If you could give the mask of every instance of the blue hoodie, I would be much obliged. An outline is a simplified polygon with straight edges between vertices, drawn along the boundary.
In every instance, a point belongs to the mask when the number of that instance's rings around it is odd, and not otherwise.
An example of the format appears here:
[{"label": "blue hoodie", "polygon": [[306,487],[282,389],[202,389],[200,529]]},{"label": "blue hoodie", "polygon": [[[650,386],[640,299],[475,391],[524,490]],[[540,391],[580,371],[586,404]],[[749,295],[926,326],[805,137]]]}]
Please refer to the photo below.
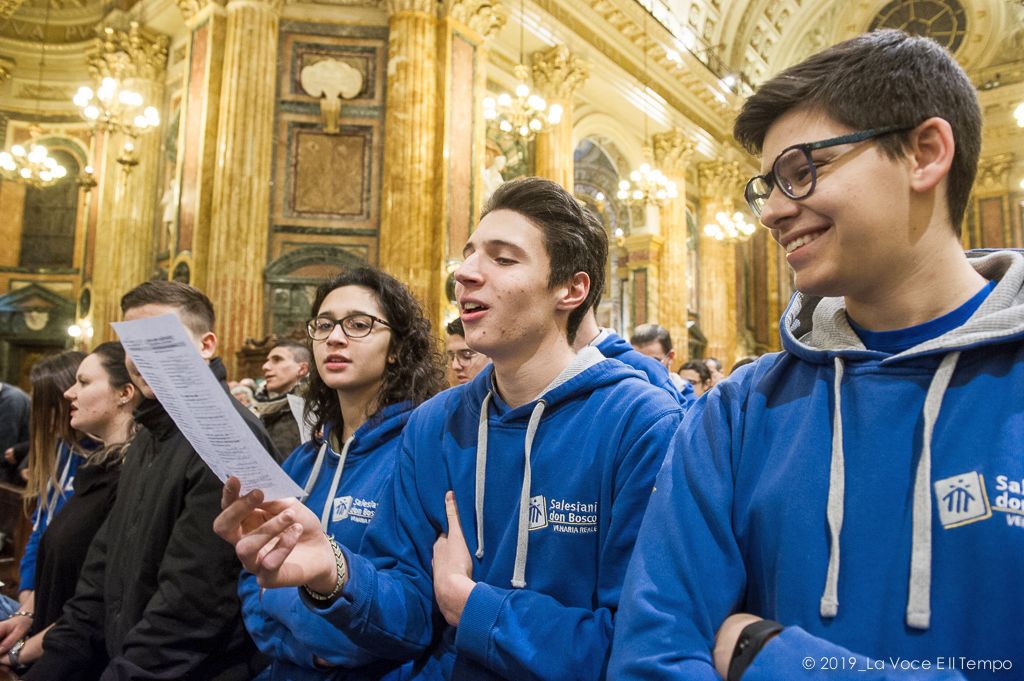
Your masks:
[{"label": "blue hoodie", "polygon": [[[376,521],[367,534],[360,556],[346,550],[350,577],[338,600],[320,612],[363,646],[386,658],[411,659],[435,643],[421,678],[546,680],[603,679],[625,570],[665,447],[682,414],[677,402],[624,365],[604,358],[593,348],[583,348],[572,364],[535,401],[510,409],[493,388],[493,366],[486,367],[473,381],[438,395],[415,411],[404,433],[391,503],[382,504]],[[445,623],[434,602],[431,563],[436,536],[447,531],[445,493],[455,491],[461,524],[473,561],[474,587],[456,630]],[[303,595],[303,602],[313,609],[318,605]]]},{"label": "blue hoodie", "polygon": [[[782,321],[784,351],[746,366],[695,404],[674,439],[657,484],[630,569],[610,669],[613,679],[718,679],[711,657],[715,632],[730,613],[749,612],[787,626],[759,652],[743,680],[856,678],[860,680],[1002,678],[1009,664],[1015,679],[1024,671],[1024,465],[1024,256],[1006,251],[971,260],[979,274],[999,284],[962,326],[894,355],[866,350],[848,323],[842,299],[795,296]],[[928,661],[930,669],[907,673],[901,666]]]},{"label": "blue hoodie", "polygon": [[592,343],[604,356],[610,359],[615,359],[644,373],[651,384],[666,390],[685,410],[696,400],[693,387],[687,383],[682,392],[672,383],[667,368],[662,364],[654,359],[635,350],[630,343],[610,329],[603,329]]},{"label": "blue hoodie", "polygon": [[[413,409],[410,401],[387,406],[356,430],[347,449],[339,480],[337,476],[340,456],[329,443],[329,433],[325,433],[325,441],[311,441],[297,447],[283,465],[284,470],[308,492],[304,503],[324,520],[325,530],[340,543],[358,550],[363,536],[382,499],[390,494],[401,433]],[[258,678],[278,681],[384,679],[391,681],[408,678],[411,672],[393,663],[375,664],[377,658],[353,643],[340,631],[302,605],[295,587],[261,590],[253,574],[243,570],[239,586],[245,624],[260,650],[272,658],[271,666]],[[314,657],[318,657],[342,669],[319,669],[314,666]]]},{"label": "blue hoodie", "polygon": [[[57,453],[56,472],[59,484],[55,487],[51,482],[47,484],[45,499],[37,499],[36,506],[33,516],[33,528],[25,547],[19,566],[19,591],[34,590],[36,577],[36,562],[39,543],[50,522],[60,511],[66,502],[74,493],[73,483],[77,468],[86,460],[61,439],[57,441]],[[92,442],[82,444],[91,450]]]}]

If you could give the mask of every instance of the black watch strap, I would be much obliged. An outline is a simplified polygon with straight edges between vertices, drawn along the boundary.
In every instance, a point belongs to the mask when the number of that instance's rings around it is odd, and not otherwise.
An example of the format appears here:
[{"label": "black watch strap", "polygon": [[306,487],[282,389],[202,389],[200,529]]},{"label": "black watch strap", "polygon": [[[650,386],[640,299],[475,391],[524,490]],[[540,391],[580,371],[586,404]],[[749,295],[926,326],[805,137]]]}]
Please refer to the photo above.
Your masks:
[{"label": "black watch strap", "polygon": [[782,625],[775,621],[763,619],[747,625],[741,632],[735,645],[725,681],[739,681],[758,653],[768,641],[784,629]]}]

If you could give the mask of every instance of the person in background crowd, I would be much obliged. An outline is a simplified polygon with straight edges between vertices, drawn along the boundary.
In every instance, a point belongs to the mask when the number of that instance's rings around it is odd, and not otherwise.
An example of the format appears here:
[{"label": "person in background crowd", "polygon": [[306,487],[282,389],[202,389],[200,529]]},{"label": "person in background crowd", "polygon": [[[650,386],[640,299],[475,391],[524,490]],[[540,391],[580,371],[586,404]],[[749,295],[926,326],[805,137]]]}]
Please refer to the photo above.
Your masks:
[{"label": "person in background crowd", "polygon": [[713,381],[711,372],[706,361],[698,360],[690,360],[681,365],[677,373],[681,378],[692,386],[695,398],[698,398],[711,389],[713,385]]},{"label": "person in background crowd", "polygon": [[358,553],[329,540],[314,513],[293,499],[262,504],[258,490],[239,499],[237,480],[227,484],[217,532],[236,545],[237,554],[264,586],[302,585],[302,604],[345,632],[353,641],[379,657],[397,662],[421,658],[421,678],[594,680],[603,678],[624,572],[665,446],[682,417],[677,401],[618,361],[606,359],[592,346],[576,352],[571,344],[583,315],[601,296],[608,240],[599,220],[558,184],[539,178],[523,178],[503,184],[492,196],[464,249],[464,260],[455,273],[457,296],[468,343],[493,360],[472,382],[443,392],[416,409],[404,430],[392,496],[379,509]]},{"label": "person in background crowd", "polygon": [[738,368],[757,361],[758,357],[757,355],[749,355],[741,358],[736,361],[731,368],[729,372],[730,377]]},{"label": "person in background crowd", "polygon": [[760,158],[762,174],[748,180],[746,202],[786,253],[797,290],[780,323],[783,351],[764,356],[701,399],[674,438],[656,483],[626,584],[609,674],[615,681],[853,679],[860,681],[1020,679],[1024,665],[1024,526],[1020,523],[1024,476],[1024,252],[1012,251],[963,252],[960,229],[970,205],[982,139],[978,90],[948,50],[931,40],[895,30],[876,30],[826,48],[768,80],[745,102],[733,128],[737,140]]},{"label": "person in background crowd", "polygon": [[257,403],[252,389],[245,385],[238,384],[230,389],[230,394],[243,406],[250,409]]},{"label": "person in background crowd", "polygon": [[[90,547],[74,596],[68,601],[62,615],[43,640],[43,654],[24,677],[32,681],[83,681],[101,677],[104,681],[116,679],[239,681],[251,679],[267,662],[256,651],[242,623],[237,588],[238,563],[231,551],[212,531],[212,523],[217,514],[222,483],[193,449],[129,357],[126,366],[134,384],[147,399],[133,415],[139,428],[125,455],[117,498]],[[214,308],[203,292],[182,283],[157,280],[141,284],[122,296],[121,309],[127,322],[173,313],[180,319],[196,349],[227,392],[225,366],[215,357]],[[256,416],[232,400],[239,415],[273,457],[277,452]]]},{"label": "person in background crowd", "polygon": [[0,480],[22,487],[25,482],[18,473],[19,466],[27,451],[29,427],[30,397],[14,385],[0,382],[0,455]]},{"label": "person in background crowd", "polygon": [[70,427],[76,431],[86,433],[101,446],[86,452],[85,461],[77,468],[74,478],[74,493],[48,525],[38,545],[36,560],[34,616],[28,634],[0,661],[15,669],[33,663],[42,653],[42,641],[45,634],[61,614],[64,604],[72,596],[92,538],[105,519],[116,495],[121,463],[128,442],[134,431],[132,412],[142,400],[142,395],[132,383],[125,367],[125,353],[120,343],[108,342],[100,345],[82,361],[77,370],[75,383],[63,394],[70,407]]},{"label": "person in background crowd", "polygon": [[710,381],[709,388],[715,386],[725,378],[721,361],[713,357],[708,357],[704,361],[710,373]]},{"label": "person in background crowd", "polygon": [[310,371],[312,358],[309,348],[303,343],[293,340],[284,340],[277,343],[269,352],[262,369],[265,381],[262,387],[256,394],[256,399],[251,408],[261,420],[278,450],[284,455],[293,451],[302,441],[299,421],[295,418],[289,399],[301,398],[302,388]]},{"label": "person in background crowd", "polygon": [[489,363],[489,359],[484,355],[469,348],[465,339],[465,332],[461,319],[457,318],[446,326],[447,335],[446,344],[446,352],[448,380],[450,386],[462,385],[470,381]]},{"label": "person in background crowd", "polygon": [[692,385],[684,380],[671,369],[675,358],[672,339],[668,329],[657,324],[651,323],[637,326],[629,341],[636,351],[661,363],[666,369],[673,384],[689,403],[696,399]]},{"label": "person in background crowd", "polygon": [[76,351],[68,351],[39,360],[31,369],[31,412],[29,432],[28,479],[24,495],[26,510],[32,509],[33,530],[27,542],[19,567],[19,610],[12,616],[0,622],[0,656],[6,657],[19,640],[23,639],[31,627],[35,610],[35,595],[38,547],[47,527],[73,493],[76,470],[83,460],[82,436],[70,425],[70,405],[62,396],[75,382],[76,373],[85,355]]},{"label": "person in background crowd", "polygon": [[598,325],[595,310],[589,309],[583,316],[573,347],[577,352],[588,346],[597,348],[605,358],[615,359],[643,373],[651,384],[666,391],[684,408],[688,406],[692,400],[692,395],[681,393],[670,378],[667,370],[661,362],[637,351],[633,346],[611,329],[603,328]]},{"label": "person in background crowd", "polygon": [[[441,362],[429,324],[415,298],[403,284],[378,269],[362,268],[346,272],[318,287],[307,331],[312,342],[316,370],[310,375],[307,408],[310,423],[323,435],[297,449],[284,463],[285,471],[307,491],[304,504],[318,516],[324,533],[337,543],[359,550],[364,532],[382,501],[391,494],[392,476],[400,447],[400,435],[414,407],[445,388]],[[299,603],[295,588],[261,589],[253,573],[243,572],[239,588],[246,625],[258,647],[271,658],[271,664],[259,680],[290,681],[363,678],[398,679],[411,675],[412,663],[375,663],[375,656],[352,642],[327,620]]]}]

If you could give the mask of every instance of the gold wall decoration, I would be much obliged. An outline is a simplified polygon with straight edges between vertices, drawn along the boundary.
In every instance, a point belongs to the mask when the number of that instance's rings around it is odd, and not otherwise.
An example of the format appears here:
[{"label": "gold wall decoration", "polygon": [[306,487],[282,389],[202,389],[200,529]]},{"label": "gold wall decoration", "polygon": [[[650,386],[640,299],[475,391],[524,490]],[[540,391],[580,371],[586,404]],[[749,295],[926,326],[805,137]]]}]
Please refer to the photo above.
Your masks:
[{"label": "gold wall decoration", "polygon": [[89,73],[97,79],[111,77],[122,81],[137,78],[152,80],[162,79],[167,62],[169,37],[144,29],[136,22],[131,22],[127,30],[109,25],[100,27],[97,31],[97,39],[88,56]]},{"label": "gold wall decoration", "polygon": [[301,213],[361,215],[366,211],[363,205],[364,195],[364,184],[369,178],[368,140],[363,135],[334,135],[302,130],[297,134],[294,203],[294,210]]},{"label": "gold wall decoration", "polygon": [[324,59],[303,68],[300,74],[300,81],[307,94],[319,99],[322,121],[325,132],[332,134],[339,132],[339,119],[342,100],[355,98],[363,90],[363,76],[361,72],[343,61],[332,59]]},{"label": "gold wall decoration", "polygon": [[449,0],[447,7],[447,13],[449,17],[463,24],[479,35],[484,41],[489,40],[507,23],[508,18],[507,11],[501,3],[495,0]]}]

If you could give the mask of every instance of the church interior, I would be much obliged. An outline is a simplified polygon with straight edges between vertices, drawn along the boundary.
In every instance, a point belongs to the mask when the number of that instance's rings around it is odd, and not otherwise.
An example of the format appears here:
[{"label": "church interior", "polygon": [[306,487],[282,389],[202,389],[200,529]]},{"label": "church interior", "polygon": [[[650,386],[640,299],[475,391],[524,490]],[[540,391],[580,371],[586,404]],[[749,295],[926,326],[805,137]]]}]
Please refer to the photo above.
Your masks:
[{"label": "church interior", "polygon": [[221,355],[234,377],[254,374],[263,360],[268,337],[300,336],[317,282],[344,269],[368,261],[407,282],[438,326],[454,317],[452,273],[487,195],[502,181],[533,174],[560,182],[601,216],[612,246],[598,321],[627,337],[635,326],[656,321],[671,330],[679,359],[715,356],[727,367],[737,358],[778,349],[778,323],[793,288],[783,254],[741,199],[744,181],[760,167],[731,138],[732,119],[759,82],[824,47],[877,27],[895,27],[931,37],[950,48],[976,85],[985,117],[980,170],[963,229],[964,248],[1024,247],[1024,3],[1019,0],[453,0],[0,0],[0,380],[28,388],[28,370],[39,357],[71,347],[85,349],[112,337],[120,295],[142,280],[161,278],[187,282],[208,293],[217,310]]}]

